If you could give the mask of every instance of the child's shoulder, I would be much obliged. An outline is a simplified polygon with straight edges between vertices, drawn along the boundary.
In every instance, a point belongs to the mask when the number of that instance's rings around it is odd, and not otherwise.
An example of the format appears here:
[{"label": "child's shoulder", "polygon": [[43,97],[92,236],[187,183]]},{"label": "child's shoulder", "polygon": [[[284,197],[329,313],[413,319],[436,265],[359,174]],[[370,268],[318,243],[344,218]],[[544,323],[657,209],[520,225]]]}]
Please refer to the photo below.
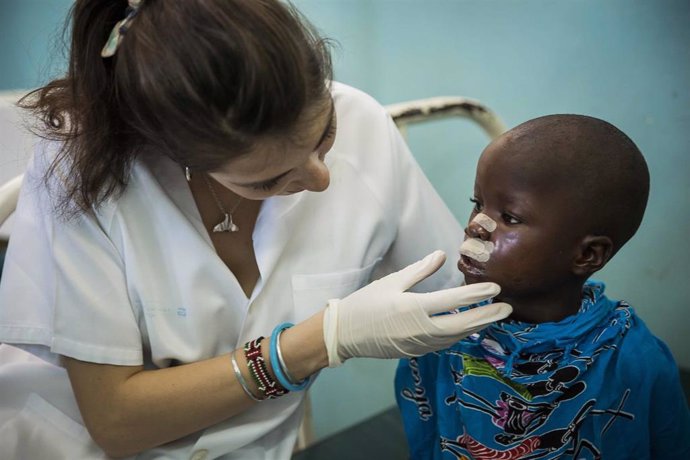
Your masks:
[{"label": "child's shoulder", "polygon": [[668,346],[648,328],[644,321],[637,315],[632,307],[622,302],[620,308],[626,308],[630,314],[629,327],[620,341],[617,345],[616,360],[617,370],[623,374],[635,379],[640,377],[642,373],[648,378],[677,378],[678,371],[676,362]]},{"label": "child's shoulder", "polygon": [[632,355],[636,360],[648,358],[651,359],[656,359],[660,353],[664,354],[668,353],[668,347],[661,339],[654,335],[640,316],[635,311],[632,307],[621,301],[621,307],[626,308],[630,313],[629,327],[620,343],[621,351],[627,355]]}]

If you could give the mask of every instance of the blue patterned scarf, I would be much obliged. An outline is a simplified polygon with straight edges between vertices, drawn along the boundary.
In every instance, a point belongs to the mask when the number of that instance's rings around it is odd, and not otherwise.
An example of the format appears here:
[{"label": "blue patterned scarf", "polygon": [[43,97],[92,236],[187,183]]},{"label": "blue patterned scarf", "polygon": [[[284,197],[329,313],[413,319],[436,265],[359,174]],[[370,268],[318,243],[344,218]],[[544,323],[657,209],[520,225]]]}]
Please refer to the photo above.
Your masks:
[{"label": "blue patterned scarf", "polygon": [[[668,351],[663,344],[651,335],[629,305],[606,298],[603,283],[588,282],[584,287],[581,306],[578,313],[556,323],[529,324],[513,321],[497,323],[444,351],[401,362],[396,378],[396,392],[413,458],[484,459],[542,459],[562,458],[585,459],[650,458],[650,408],[654,382],[644,376],[648,369],[655,371],[654,360],[669,368],[669,376],[677,371]],[[630,377],[621,375],[621,353],[615,352],[631,329],[635,331],[626,340],[626,357],[638,360],[633,354],[644,348],[662,347],[659,355],[639,353],[640,367],[625,365],[626,372],[641,376],[633,379],[640,388],[630,385]],[[678,411],[680,433],[690,433],[688,411]],[[684,399],[678,385],[667,390],[676,398]],[[629,445],[631,450],[617,448],[622,443]]]}]

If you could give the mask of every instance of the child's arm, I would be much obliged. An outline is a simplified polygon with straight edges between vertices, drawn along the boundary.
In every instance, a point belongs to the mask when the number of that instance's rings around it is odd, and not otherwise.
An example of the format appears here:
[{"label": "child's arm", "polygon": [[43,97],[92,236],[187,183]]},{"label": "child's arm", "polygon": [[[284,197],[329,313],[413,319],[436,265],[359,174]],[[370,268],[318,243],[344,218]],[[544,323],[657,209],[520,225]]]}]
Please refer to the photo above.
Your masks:
[{"label": "child's arm", "polygon": [[663,364],[658,367],[659,372],[653,386],[650,404],[650,419],[651,441],[650,458],[654,459],[677,460],[685,460],[690,459],[690,413],[685,395],[681,386],[678,369],[669,350],[665,345],[661,344],[666,352],[666,356],[658,357]]}]

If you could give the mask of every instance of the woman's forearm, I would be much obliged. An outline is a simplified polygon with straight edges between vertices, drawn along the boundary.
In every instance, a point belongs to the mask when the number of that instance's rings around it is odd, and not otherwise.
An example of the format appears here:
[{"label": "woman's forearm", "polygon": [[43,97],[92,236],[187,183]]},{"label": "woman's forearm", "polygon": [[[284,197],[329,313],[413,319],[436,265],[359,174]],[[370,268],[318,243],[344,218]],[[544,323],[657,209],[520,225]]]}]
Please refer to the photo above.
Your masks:
[{"label": "woman's forearm", "polygon": [[[229,355],[224,355],[204,361],[157,370],[144,370],[140,367],[127,367],[88,363],[66,358],[65,362],[82,416],[93,439],[108,454],[115,457],[128,456],[180,438],[217,423],[250,407],[253,403],[245,394],[234,377]],[[239,360],[241,353],[236,353]]]},{"label": "woman's forearm", "polygon": [[[139,366],[119,366],[88,363],[68,358],[64,359],[83,418],[94,440],[109,455],[118,457],[131,455],[175,440],[223,421],[248,409],[256,403],[247,396],[235,376],[229,353],[208,360],[157,370],[144,370]],[[281,337],[281,347],[285,362],[291,374],[298,379],[307,378],[328,364],[321,327],[322,313],[285,331]],[[242,349],[235,352],[238,365],[251,392],[258,396],[258,390],[249,373]],[[262,342],[262,351],[270,372],[272,368],[269,358],[269,337]]]}]

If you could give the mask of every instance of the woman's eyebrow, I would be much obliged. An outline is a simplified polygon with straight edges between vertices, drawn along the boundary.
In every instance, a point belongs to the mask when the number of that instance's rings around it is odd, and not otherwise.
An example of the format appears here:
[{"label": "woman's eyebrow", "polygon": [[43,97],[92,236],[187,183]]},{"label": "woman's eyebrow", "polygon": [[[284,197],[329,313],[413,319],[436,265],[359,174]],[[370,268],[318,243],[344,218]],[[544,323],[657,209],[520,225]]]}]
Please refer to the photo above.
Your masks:
[{"label": "woman's eyebrow", "polygon": [[[328,134],[333,124],[335,109],[334,101],[331,98],[332,102],[331,107],[329,114],[329,120],[319,140],[313,150],[316,150],[321,144],[324,140]],[[256,182],[248,183],[237,183],[238,186],[245,187],[259,187],[262,185],[275,182],[282,178],[284,176],[291,172],[292,169],[271,178],[267,179]]]}]

